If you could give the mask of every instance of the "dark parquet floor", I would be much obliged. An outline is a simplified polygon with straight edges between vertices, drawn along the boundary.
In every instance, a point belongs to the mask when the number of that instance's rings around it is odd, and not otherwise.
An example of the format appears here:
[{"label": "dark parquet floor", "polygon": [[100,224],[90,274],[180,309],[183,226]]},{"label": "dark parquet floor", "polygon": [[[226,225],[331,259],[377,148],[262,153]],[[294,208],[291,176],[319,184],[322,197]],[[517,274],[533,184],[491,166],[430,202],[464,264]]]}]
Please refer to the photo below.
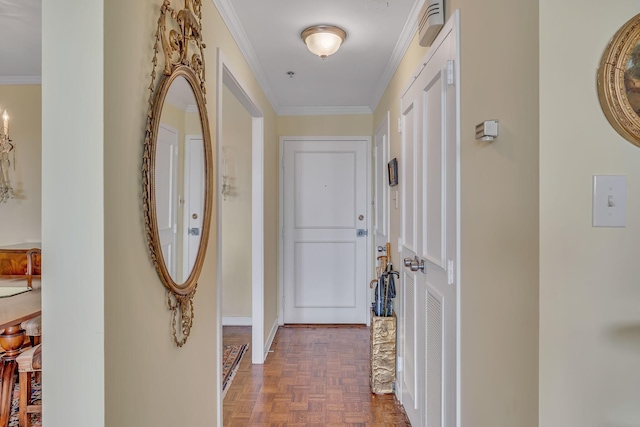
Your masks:
[{"label": "dark parquet floor", "polygon": [[[245,355],[224,400],[223,409],[224,427],[261,427],[368,426],[373,427],[410,426],[402,408],[393,395],[372,395],[369,385],[369,329],[364,326],[313,326],[280,326],[264,365],[251,365],[251,352]],[[251,343],[251,327],[224,326],[223,339],[224,345]]]}]

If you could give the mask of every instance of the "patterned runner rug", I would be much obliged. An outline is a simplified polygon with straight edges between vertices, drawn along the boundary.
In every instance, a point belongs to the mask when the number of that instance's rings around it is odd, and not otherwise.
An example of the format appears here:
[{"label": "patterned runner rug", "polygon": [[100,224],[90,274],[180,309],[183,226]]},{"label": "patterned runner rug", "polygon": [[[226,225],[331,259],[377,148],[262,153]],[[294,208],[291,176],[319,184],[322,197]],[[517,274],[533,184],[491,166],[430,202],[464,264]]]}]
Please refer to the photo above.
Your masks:
[{"label": "patterned runner rug", "polygon": [[248,344],[244,344],[242,345],[234,345],[224,346],[222,358],[222,378],[223,380],[222,391],[223,399],[234,378],[242,358],[248,348]]}]

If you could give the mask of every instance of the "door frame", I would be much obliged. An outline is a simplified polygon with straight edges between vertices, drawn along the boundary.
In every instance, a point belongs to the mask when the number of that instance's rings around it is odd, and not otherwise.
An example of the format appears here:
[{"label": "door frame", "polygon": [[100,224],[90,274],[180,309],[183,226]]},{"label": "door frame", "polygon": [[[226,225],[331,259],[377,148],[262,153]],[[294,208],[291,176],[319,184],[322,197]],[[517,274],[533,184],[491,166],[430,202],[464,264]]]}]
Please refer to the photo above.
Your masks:
[{"label": "door frame", "polygon": [[[216,107],[216,133],[215,142],[216,164],[216,186],[215,209],[217,217],[217,242],[216,295],[217,338],[216,349],[217,355],[222,356],[222,244],[223,232],[221,222],[221,202],[222,162],[222,99],[223,85],[228,88],[249,113],[252,119],[252,197],[251,233],[252,311],[252,364],[263,364],[266,357],[266,351],[264,343],[264,156],[264,114],[247,89],[248,86],[238,78],[239,74],[235,72],[229,60],[218,46],[217,51]],[[217,403],[218,425],[222,425],[222,382],[218,381]],[[216,369],[218,378],[222,378],[222,364],[218,363]]]},{"label": "door frame", "polygon": [[[375,183],[378,178],[376,174],[376,164],[374,164],[372,174],[373,183],[372,190],[372,208],[375,207],[372,211],[372,218],[374,224],[378,225],[375,219],[378,210],[382,208],[384,216],[382,227],[384,231],[383,235],[386,237],[387,243],[391,241],[390,229],[391,221],[391,187],[389,187],[387,178],[389,170],[384,167],[379,172],[382,176],[383,187],[382,196],[384,200],[378,200],[375,188]],[[388,110],[384,116],[379,126],[377,127],[372,140],[372,161],[376,162],[375,154],[376,150],[376,139],[378,134],[382,132],[386,137],[386,146],[384,151],[385,157],[382,166],[386,166],[391,159],[390,122],[390,111]],[[377,251],[375,230],[372,223],[372,239],[373,251],[371,260],[372,265],[376,265],[377,257],[382,254]],[[377,280],[377,277],[372,278]]]},{"label": "door frame", "polygon": [[[368,254],[372,254],[372,236],[373,232],[372,227],[373,220],[372,215],[372,204],[373,200],[372,189],[372,140],[371,136],[281,136],[279,142],[279,211],[278,242],[278,255],[279,259],[278,268],[278,324],[283,326],[284,322],[284,238],[283,234],[284,228],[284,182],[283,178],[284,164],[284,142],[288,140],[307,141],[359,141],[364,140],[367,146],[366,171],[366,202],[367,206],[366,210],[368,219],[367,224],[366,249]],[[371,292],[366,292],[366,296],[367,300],[365,306],[367,310],[365,317],[367,327],[370,323],[370,317],[367,312],[371,306]],[[367,256],[366,261],[367,277],[373,277],[371,256]],[[361,286],[368,286],[364,282]]]}]

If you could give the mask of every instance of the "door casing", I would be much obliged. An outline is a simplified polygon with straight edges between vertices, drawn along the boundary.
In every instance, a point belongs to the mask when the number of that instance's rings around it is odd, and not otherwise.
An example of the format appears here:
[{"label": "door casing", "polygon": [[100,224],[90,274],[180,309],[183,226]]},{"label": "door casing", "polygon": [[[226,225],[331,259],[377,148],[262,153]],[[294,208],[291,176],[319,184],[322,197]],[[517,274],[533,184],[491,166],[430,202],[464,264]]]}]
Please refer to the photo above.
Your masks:
[{"label": "door casing", "polygon": [[[264,340],[264,117],[261,109],[247,90],[247,85],[237,78],[240,74],[235,72],[230,61],[224,54],[221,49],[217,47],[216,116],[216,135],[215,142],[217,182],[215,202],[215,207],[217,222],[217,265],[222,266],[222,245],[223,231],[221,225],[221,201],[220,186],[222,175],[222,100],[223,84],[227,87],[247,110],[252,118],[252,179],[251,197],[252,201],[251,229],[252,289],[252,364],[264,364],[267,349]],[[217,268],[216,276],[217,290],[217,336],[216,351],[218,356],[222,356],[222,275],[221,268]],[[222,395],[222,382],[218,383],[217,403],[218,425],[223,426]],[[222,378],[222,362],[216,365],[218,378]]]}]

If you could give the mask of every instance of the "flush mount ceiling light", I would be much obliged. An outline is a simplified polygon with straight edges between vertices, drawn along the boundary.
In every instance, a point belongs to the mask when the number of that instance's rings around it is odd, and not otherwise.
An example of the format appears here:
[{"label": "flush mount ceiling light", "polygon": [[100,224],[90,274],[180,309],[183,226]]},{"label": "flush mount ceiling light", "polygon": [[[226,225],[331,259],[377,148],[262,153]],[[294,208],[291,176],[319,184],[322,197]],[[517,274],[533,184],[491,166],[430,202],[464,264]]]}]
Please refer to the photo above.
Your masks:
[{"label": "flush mount ceiling light", "polygon": [[327,25],[316,25],[307,28],[301,33],[301,37],[304,42],[312,53],[319,56],[323,59],[337,51],[346,38],[347,36],[346,32],[339,27]]}]

